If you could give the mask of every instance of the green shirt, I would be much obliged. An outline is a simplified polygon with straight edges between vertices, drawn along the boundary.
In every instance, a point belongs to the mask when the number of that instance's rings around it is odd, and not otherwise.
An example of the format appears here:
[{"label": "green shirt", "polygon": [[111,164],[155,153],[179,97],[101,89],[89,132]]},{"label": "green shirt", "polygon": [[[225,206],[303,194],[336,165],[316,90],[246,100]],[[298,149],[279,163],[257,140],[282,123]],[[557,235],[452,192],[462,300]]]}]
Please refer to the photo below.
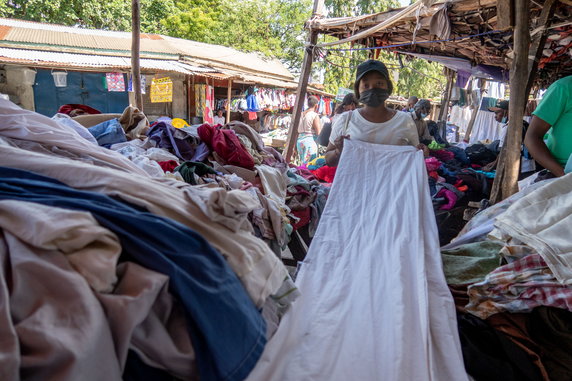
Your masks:
[{"label": "green shirt", "polygon": [[547,135],[546,143],[548,148],[557,161],[564,166],[572,153],[572,76],[568,76],[555,82],[550,86],[533,114],[546,122],[552,126]]}]

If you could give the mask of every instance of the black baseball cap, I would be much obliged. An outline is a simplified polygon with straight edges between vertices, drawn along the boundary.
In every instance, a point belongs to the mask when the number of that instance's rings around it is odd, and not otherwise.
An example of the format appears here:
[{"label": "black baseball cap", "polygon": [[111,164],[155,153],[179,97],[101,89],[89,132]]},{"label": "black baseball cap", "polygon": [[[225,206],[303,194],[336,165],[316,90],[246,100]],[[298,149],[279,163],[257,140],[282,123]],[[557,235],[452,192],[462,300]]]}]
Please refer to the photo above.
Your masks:
[{"label": "black baseball cap", "polygon": [[493,112],[504,111],[509,109],[509,101],[505,100],[501,100],[499,99],[494,107],[489,107],[488,110]]},{"label": "black baseball cap", "polygon": [[359,91],[359,82],[364,76],[370,72],[375,71],[379,72],[381,75],[385,77],[388,83],[388,90],[391,95],[393,89],[393,85],[389,77],[389,73],[387,67],[381,61],[370,59],[360,64],[357,68],[356,75],[356,79],[354,85],[354,91],[357,98],[359,99],[360,96]]}]

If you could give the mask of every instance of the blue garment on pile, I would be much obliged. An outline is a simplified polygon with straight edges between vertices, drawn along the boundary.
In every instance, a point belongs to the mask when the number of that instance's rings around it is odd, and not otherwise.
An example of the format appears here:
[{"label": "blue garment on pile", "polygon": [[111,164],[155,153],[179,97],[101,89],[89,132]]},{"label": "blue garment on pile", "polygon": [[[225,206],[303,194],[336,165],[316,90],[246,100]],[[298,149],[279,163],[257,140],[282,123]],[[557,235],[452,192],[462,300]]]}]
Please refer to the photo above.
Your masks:
[{"label": "blue garment on pile", "polygon": [[254,367],[262,353],[266,340],[266,324],[242,285],[221,254],[211,247],[202,236],[178,222],[152,214],[142,209],[101,194],[76,190],[54,179],[22,170],[0,167],[0,199],[20,200],[63,208],[90,212],[100,225],[115,233],[119,238],[123,251],[122,257],[170,277],[169,286],[170,292],[179,300],[185,311],[188,327],[195,353],[200,380],[215,380],[236,381],[245,379]]},{"label": "blue garment on pile", "polygon": [[455,155],[455,159],[459,160],[461,163],[465,164],[469,164],[470,162],[464,149],[454,146],[449,146],[448,148],[447,146],[447,150],[451,152]]},{"label": "blue garment on pile", "polygon": [[109,148],[111,145],[119,143],[126,142],[127,140],[124,130],[118,119],[112,119],[107,121],[106,121],[89,128],[88,130],[96,139],[99,145]]}]

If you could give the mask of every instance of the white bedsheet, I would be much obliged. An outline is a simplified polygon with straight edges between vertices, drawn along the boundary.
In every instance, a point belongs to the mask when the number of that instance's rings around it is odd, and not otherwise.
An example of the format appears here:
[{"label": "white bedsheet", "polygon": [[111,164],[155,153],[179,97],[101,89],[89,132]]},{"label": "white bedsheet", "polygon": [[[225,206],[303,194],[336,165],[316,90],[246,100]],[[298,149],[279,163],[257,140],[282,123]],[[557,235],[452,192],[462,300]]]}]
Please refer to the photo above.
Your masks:
[{"label": "white bedsheet", "polygon": [[412,147],[384,146],[350,140],[346,142],[342,158],[331,193],[317,232],[296,281],[302,294],[285,316],[277,332],[268,344],[261,359],[249,377],[248,381],[292,380],[335,381],[419,380],[458,381],[467,380],[458,337],[453,301],[445,282],[439,250],[437,229],[431,204],[422,152]]}]

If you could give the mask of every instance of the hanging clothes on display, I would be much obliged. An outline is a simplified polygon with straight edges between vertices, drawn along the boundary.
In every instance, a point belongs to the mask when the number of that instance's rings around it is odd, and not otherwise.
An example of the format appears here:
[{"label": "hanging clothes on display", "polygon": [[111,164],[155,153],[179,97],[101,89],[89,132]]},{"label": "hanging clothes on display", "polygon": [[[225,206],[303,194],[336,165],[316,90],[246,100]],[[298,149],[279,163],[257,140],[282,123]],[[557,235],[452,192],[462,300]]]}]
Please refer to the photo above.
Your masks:
[{"label": "hanging clothes on display", "polygon": [[[445,281],[439,249],[437,228],[429,195],[427,174],[422,153],[410,147],[376,145],[347,139],[325,210],[305,260],[300,266],[296,282],[302,294],[285,316],[275,335],[267,345],[261,359],[249,377],[248,381],[289,380],[337,381],[356,380],[426,381],[467,380],[458,335],[453,300]],[[376,171],[372,172],[370,163],[377,163]]]},{"label": "hanging clothes on display", "polygon": [[247,91],[246,99],[247,103],[247,111],[252,112],[256,112],[260,111],[260,107],[256,96],[255,93],[257,91],[255,87],[250,87]]},{"label": "hanging clothes on display", "polygon": [[106,73],[106,85],[109,92],[124,92],[125,90],[125,84],[124,77],[123,73]]},{"label": "hanging clothes on display", "polygon": [[267,130],[272,131],[280,128],[287,129],[290,127],[291,122],[292,118],[291,114],[265,114],[261,119],[261,123],[263,130]]},{"label": "hanging clothes on display", "polygon": [[205,105],[203,115],[203,119],[204,123],[214,124],[214,114],[213,110],[214,106],[214,87],[210,86],[211,85],[206,85],[205,92],[206,90],[205,97]]},{"label": "hanging clothes on display", "polygon": [[[142,94],[146,94],[146,76],[144,75],[140,75],[141,89]],[[129,74],[128,83],[128,90],[129,92],[133,92],[133,79],[132,74]]]},{"label": "hanging clothes on display", "polygon": [[205,108],[206,106],[206,85],[198,84],[196,84],[194,88],[195,98],[195,113],[197,117],[203,117]]}]

